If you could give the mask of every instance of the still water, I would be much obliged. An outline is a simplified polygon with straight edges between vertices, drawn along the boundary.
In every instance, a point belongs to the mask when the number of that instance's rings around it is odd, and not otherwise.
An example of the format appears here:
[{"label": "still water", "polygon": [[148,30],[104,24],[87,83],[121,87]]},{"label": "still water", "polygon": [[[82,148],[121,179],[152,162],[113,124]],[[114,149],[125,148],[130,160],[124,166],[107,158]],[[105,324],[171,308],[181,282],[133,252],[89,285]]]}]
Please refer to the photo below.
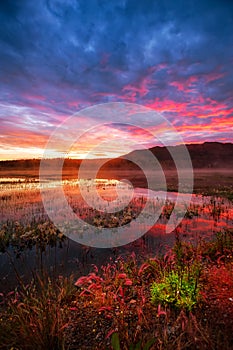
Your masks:
[{"label": "still water", "polygon": [[[136,224],[145,231],[144,235],[128,244],[114,248],[97,248],[88,246],[67,238],[53,246],[47,246],[43,249],[33,246],[29,249],[25,249],[20,252],[10,245],[5,251],[0,253],[1,270],[0,275],[1,291],[12,290],[18,283],[17,274],[25,281],[29,280],[35,271],[45,271],[54,276],[61,274],[66,275],[73,273],[76,277],[89,272],[92,264],[101,265],[120,256],[126,257],[134,253],[139,260],[162,253],[174,244],[175,232],[183,239],[196,242],[201,237],[209,240],[216,232],[233,227],[233,205],[225,199],[198,195],[192,195],[191,202],[187,204],[186,200],[189,194],[182,194],[183,201],[180,202],[180,209],[176,213],[177,218],[185,212],[185,216],[175,230],[169,234],[165,233],[166,226],[177,198],[177,193],[160,191],[155,191],[139,188],[133,188],[130,183],[113,180],[99,179],[95,180],[89,179],[56,181],[48,181],[41,184],[39,179],[33,178],[29,179],[19,178],[0,178],[0,228],[4,225],[17,221],[26,228],[31,222],[46,222],[48,217],[41,199],[41,191],[48,191],[49,197],[54,212],[64,221],[56,194],[61,187],[69,205],[77,215],[95,230],[101,225],[119,226],[127,220],[134,222],[147,202],[149,206],[155,213],[159,211],[158,220],[151,228],[146,215]],[[133,236],[136,227],[131,224]],[[69,224],[69,218],[66,219]]]}]

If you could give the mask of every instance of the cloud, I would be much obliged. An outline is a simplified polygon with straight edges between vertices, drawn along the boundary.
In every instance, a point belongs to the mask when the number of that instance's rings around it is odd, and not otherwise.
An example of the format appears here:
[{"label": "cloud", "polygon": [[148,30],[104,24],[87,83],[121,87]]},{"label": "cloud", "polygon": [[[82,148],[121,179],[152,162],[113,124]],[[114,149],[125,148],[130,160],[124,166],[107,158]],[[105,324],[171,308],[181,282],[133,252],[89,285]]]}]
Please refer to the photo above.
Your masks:
[{"label": "cloud", "polygon": [[[23,129],[33,133],[33,119],[35,128],[42,125],[41,131],[45,135],[59,124],[64,118],[81,109],[99,103],[115,101],[133,102],[152,107],[163,112],[174,125],[193,125],[193,141],[203,139],[195,131],[200,119],[210,120],[214,138],[218,140],[226,138],[226,131],[216,133],[214,123],[229,120],[233,106],[232,92],[233,86],[233,21],[232,17],[233,3],[229,1],[154,1],[147,0],[143,1],[123,0],[114,1],[82,0],[43,0],[35,2],[6,0],[0,2],[0,17],[1,21],[0,36],[0,103],[11,106],[21,107],[20,114],[14,111],[14,128]],[[1,107],[0,116],[3,136],[10,133],[10,125],[6,120],[12,121],[12,108]]]}]

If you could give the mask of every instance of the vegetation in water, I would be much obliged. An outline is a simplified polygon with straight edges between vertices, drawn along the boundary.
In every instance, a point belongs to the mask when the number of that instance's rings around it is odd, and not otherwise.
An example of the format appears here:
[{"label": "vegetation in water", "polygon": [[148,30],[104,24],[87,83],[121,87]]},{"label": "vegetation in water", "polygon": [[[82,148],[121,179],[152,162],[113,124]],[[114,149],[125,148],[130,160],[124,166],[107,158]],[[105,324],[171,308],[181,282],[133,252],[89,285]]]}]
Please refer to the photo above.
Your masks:
[{"label": "vegetation in water", "polygon": [[[26,286],[21,280],[18,288],[7,294],[1,294],[0,321],[0,339],[1,349],[119,349],[123,350],[134,349],[220,349],[224,343],[224,349],[231,349],[232,340],[233,284],[233,256],[228,253],[233,243],[233,233],[229,231],[225,240],[226,232],[219,233],[215,240],[208,242],[201,240],[196,245],[181,241],[178,236],[174,247],[162,256],[147,260],[139,264],[134,254],[128,259],[119,258],[103,266],[99,270],[95,265],[89,274],[75,279],[75,277],[54,279],[44,276],[37,276]],[[219,248],[224,255],[219,256]],[[206,255],[211,248],[211,255]]]},{"label": "vegetation in water", "polygon": [[[94,266],[88,274],[82,276],[75,274],[68,277],[47,275],[42,268],[40,274],[35,274],[27,285],[17,272],[18,284],[12,292],[0,293],[0,350],[49,349],[54,350],[67,349],[71,350],[80,349],[142,350],[205,349],[231,349],[233,341],[232,333],[233,325],[233,253],[232,206],[222,195],[231,199],[231,192],[229,188],[223,188],[212,193],[214,197],[203,198],[199,196],[186,210],[184,219],[177,229],[175,243],[162,254],[150,259],[145,257],[143,261],[134,253],[124,257],[114,258],[102,266]],[[49,221],[43,210],[37,187],[30,192],[10,191],[1,195],[0,204],[1,208],[0,249],[2,254],[10,254],[13,263],[12,251],[18,256],[25,250],[35,247],[44,252],[47,246],[57,247],[67,238]],[[144,206],[143,200],[139,197],[132,201],[129,206],[113,215],[100,216],[98,212],[91,211],[79,202],[80,198],[74,196],[72,188],[68,187],[66,193],[69,202],[76,214],[94,226],[101,227],[117,227],[128,223],[136,218]],[[174,209],[174,201],[166,200],[161,213],[158,226],[152,233],[161,227],[165,227]],[[211,235],[207,235],[207,228],[199,235],[202,225],[211,223],[212,228]],[[150,202],[151,206],[156,213],[158,208],[156,203]],[[182,214],[177,211],[177,217]],[[26,185],[20,182],[21,187]]]}]

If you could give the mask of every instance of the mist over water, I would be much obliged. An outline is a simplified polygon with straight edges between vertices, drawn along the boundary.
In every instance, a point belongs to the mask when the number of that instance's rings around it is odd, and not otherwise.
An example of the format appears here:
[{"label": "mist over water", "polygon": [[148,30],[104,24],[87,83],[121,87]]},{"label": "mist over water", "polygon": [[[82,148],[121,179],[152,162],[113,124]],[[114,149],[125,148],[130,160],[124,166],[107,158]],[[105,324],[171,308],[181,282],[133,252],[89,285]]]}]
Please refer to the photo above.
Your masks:
[{"label": "mist over water", "polygon": [[[24,279],[29,281],[33,272],[43,270],[56,275],[74,273],[78,276],[88,272],[93,264],[100,266],[108,261],[116,259],[120,255],[124,257],[133,253],[142,259],[160,254],[173,245],[175,238],[175,233],[179,233],[184,240],[195,242],[200,238],[211,239],[215,233],[227,228],[233,228],[233,205],[226,199],[208,196],[194,195],[188,208],[183,204],[181,209],[186,211],[186,215],[175,231],[170,234],[165,234],[165,227],[173,209],[177,196],[176,192],[155,191],[142,188],[134,188],[128,183],[115,180],[99,179],[95,180],[89,179],[79,180],[63,180],[63,186],[67,200],[77,215],[92,225],[94,234],[100,225],[113,228],[122,225],[129,224],[128,234],[131,234],[130,227],[132,225],[132,236],[136,227],[129,223],[134,222],[147,201],[155,213],[162,208],[161,214],[153,227],[149,228],[146,215],[137,224],[139,230],[143,229],[146,233],[141,237],[126,245],[116,248],[93,248],[80,244],[69,238],[64,238],[63,242],[58,242],[53,246],[49,245],[42,248],[36,245],[23,249],[16,246],[10,246],[0,254],[1,268],[0,276],[2,283],[2,288],[6,290],[12,288],[18,283],[15,276],[15,268]],[[35,225],[44,225],[45,235],[50,233],[47,224],[49,220],[41,201],[39,184],[37,179],[9,178],[1,178],[0,185],[1,189],[0,210],[1,233],[5,225],[19,226],[24,228],[27,234],[27,228],[33,221]],[[98,211],[92,210],[84,203],[79,190],[80,183],[84,186],[83,190],[92,195],[92,186],[96,186],[100,197],[109,203],[108,212],[100,207]],[[41,185],[51,193],[52,206],[56,212],[56,182],[51,181]],[[121,204],[116,202],[117,195],[120,190],[124,192],[126,200],[130,200],[128,206],[123,210]],[[61,213],[57,210],[57,215],[61,215],[61,220],[69,226],[69,218],[63,218]],[[85,227],[75,234],[85,235]],[[114,213],[115,203],[119,204],[119,210]],[[183,193],[184,202],[187,194]],[[131,197],[127,196],[127,190]],[[179,216],[178,210],[175,215]],[[112,202],[114,205],[111,209]]]}]

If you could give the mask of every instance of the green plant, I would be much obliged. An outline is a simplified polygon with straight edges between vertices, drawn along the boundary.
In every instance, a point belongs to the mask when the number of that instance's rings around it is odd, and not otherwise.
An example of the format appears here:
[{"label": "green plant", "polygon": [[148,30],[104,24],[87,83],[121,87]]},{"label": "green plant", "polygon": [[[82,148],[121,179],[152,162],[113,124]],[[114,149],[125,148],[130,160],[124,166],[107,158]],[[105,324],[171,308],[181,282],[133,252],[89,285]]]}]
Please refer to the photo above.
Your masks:
[{"label": "green plant", "polygon": [[[137,342],[139,343],[134,344],[130,344],[129,349],[130,350],[147,350],[151,349],[151,346],[155,343],[155,339],[150,339],[152,340],[147,341],[145,345],[143,347],[142,342],[142,341]],[[111,342],[113,350],[121,350],[120,343],[119,334],[115,332],[112,336]]]},{"label": "green plant", "polygon": [[151,288],[151,302],[157,304],[170,305],[176,308],[183,308],[188,309],[190,312],[194,306],[197,302],[200,297],[198,284],[196,278],[185,272],[181,274],[177,271],[171,271],[163,278],[161,282],[153,282]]},{"label": "green plant", "polygon": [[119,334],[115,332],[115,334],[114,332],[111,339],[111,343],[114,350],[120,350],[120,345]]}]

